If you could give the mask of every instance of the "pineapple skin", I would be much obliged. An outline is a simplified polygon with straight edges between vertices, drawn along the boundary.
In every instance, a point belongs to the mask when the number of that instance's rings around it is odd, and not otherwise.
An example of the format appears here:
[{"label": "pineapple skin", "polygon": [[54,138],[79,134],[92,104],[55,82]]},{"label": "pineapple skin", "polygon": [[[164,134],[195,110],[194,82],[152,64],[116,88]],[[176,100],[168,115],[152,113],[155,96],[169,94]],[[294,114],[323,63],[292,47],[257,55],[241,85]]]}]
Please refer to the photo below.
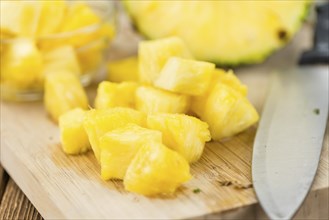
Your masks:
[{"label": "pineapple skin", "polygon": [[[310,10],[313,0],[287,1],[245,1],[236,3],[233,1],[209,1],[205,2],[195,1],[161,1],[151,0],[141,3],[131,0],[124,0],[123,5],[134,23],[137,30],[148,39],[157,39],[165,37],[173,33],[184,40],[195,58],[199,60],[203,60],[215,63],[220,66],[235,66],[247,64],[260,63],[264,61],[269,55],[281,48],[289,42],[302,25]],[[280,30],[284,30],[285,36],[280,38]],[[192,24],[194,29],[189,28]]]},{"label": "pineapple skin", "polygon": [[208,124],[194,117],[182,114],[155,114],[147,116],[147,126],[151,129],[158,130],[162,132],[163,136],[163,143],[170,148],[178,152],[190,163],[196,162],[201,156],[206,142],[211,140],[210,133],[208,129]]},{"label": "pineapple skin", "polygon": [[163,90],[148,86],[140,86],[136,91],[135,101],[136,103],[136,109],[147,114],[158,113],[186,113],[189,108],[190,104],[190,97],[186,96],[187,95],[178,94]]},{"label": "pineapple skin", "polygon": [[99,140],[102,136],[108,132],[119,128],[131,123],[136,124],[142,127],[146,127],[146,116],[144,113],[128,108],[118,107],[107,109],[93,109],[88,111],[84,119],[83,125],[87,134],[93,151],[98,162],[100,162],[100,158],[101,150],[99,144]]},{"label": "pineapple skin", "polygon": [[83,126],[83,122],[85,115],[86,111],[80,108],[76,108],[61,115],[59,119],[60,137],[63,151],[67,154],[79,154],[84,153],[91,149],[87,134],[86,133]]},{"label": "pineapple skin", "polygon": [[97,91],[97,94],[95,100],[95,108],[98,109],[105,109],[115,107],[125,107],[134,108],[135,104],[135,94],[136,90],[138,87],[138,83],[134,82],[129,82],[115,83],[104,81],[99,84]]},{"label": "pineapple skin", "polygon": [[129,165],[133,158],[141,147],[146,144],[154,142],[162,143],[162,136],[161,132],[144,128],[134,124],[128,124],[128,125],[118,129],[109,132],[104,135],[100,138],[100,142],[101,156],[100,160],[101,168],[101,176],[103,180],[116,179],[123,179],[125,175],[127,169]]},{"label": "pineapple skin", "polygon": [[176,152],[168,148],[162,144],[153,142],[142,147],[135,156],[128,168],[124,180],[124,185],[126,190],[148,196],[152,196],[160,194],[169,195],[173,194],[181,184],[191,179],[190,168],[188,162],[180,155]]},{"label": "pineapple skin", "polygon": [[170,57],[175,56],[186,58],[192,58],[187,48],[182,40],[176,37],[171,37],[162,39],[150,41],[144,41],[140,42],[138,48],[139,70],[139,81],[143,83],[149,84],[153,84],[153,83],[158,77],[162,68]]},{"label": "pineapple skin", "polygon": [[158,78],[154,84],[156,87],[164,89],[173,92],[194,96],[201,95],[206,92],[210,83],[211,77],[212,79],[212,74],[215,68],[215,64],[209,63],[207,62],[190,60],[176,57],[171,57],[167,62],[161,71]]},{"label": "pineapple skin", "polygon": [[138,67],[138,59],[136,56],[132,56],[124,59],[114,61],[110,61],[107,65],[107,76],[109,81],[116,82],[121,83],[119,82],[127,81],[131,81],[136,82],[139,80]]},{"label": "pineapple skin", "polygon": [[52,119],[57,122],[60,115],[72,109],[77,108],[88,109],[88,99],[86,93],[83,88],[77,76],[69,72],[58,72],[53,74],[49,74],[46,76],[45,83],[44,104],[47,111]]},{"label": "pineapple skin", "polygon": [[218,83],[212,90],[208,97],[206,98],[204,110],[200,116],[201,120],[205,121],[209,126],[210,133],[213,140],[219,141],[224,138],[229,137],[241,132],[254,124],[259,121],[259,116],[257,112],[253,106],[246,97],[242,96],[241,94],[230,87],[224,84]]}]

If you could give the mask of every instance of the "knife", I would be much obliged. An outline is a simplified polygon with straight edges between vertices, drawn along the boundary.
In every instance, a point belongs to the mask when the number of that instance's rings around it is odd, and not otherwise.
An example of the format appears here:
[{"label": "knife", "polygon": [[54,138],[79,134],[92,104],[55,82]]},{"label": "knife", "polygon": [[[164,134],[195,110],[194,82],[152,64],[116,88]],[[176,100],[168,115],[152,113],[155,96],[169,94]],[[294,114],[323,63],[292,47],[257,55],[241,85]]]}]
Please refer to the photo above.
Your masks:
[{"label": "knife", "polygon": [[294,215],[305,198],[313,182],[319,162],[328,116],[328,103],[329,65],[320,65],[320,63],[329,63],[329,3],[317,6],[317,21],[314,38],[314,48],[310,51],[303,53],[299,62],[301,66],[282,72],[276,73],[267,97],[255,139],[254,143],[252,163],[252,175],[255,192],[262,207],[270,219],[291,219]]}]

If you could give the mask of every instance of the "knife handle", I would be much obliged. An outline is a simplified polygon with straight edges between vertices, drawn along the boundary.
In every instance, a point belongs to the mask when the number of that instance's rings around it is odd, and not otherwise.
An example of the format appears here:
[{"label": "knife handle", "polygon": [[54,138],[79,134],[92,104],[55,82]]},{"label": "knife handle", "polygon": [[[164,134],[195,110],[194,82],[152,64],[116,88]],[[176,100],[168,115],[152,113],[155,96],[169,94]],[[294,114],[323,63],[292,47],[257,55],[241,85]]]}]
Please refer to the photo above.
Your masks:
[{"label": "knife handle", "polygon": [[326,4],[318,5],[316,8],[317,15],[317,19],[313,41],[314,44],[312,49],[308,51],[304,52],[299,60],[299,64],[301,65],[308,64],[315,64],[324,63],[329,64],[329,3],[324,3]]}]

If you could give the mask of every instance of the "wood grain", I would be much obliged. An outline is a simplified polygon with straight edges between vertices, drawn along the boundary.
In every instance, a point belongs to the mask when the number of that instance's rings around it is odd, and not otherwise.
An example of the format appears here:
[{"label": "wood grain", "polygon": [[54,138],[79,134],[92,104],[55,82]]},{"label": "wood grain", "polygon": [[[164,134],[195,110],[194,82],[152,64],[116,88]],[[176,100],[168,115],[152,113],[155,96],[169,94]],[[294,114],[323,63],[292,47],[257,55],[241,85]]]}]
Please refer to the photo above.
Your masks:
[{"label": "wood grain", "polygon": [[2,198],[4,191],[5,191],[8,180],[8,176],[7,174],[2,167],[0,163],[0,205],[1,203]]},{"label": "wood grain", "polygon": [[13,220],[20,219],[24,219],[39,220],[43,219],[41,216],[29,201],[27,197],[24,194],[18,187],[12,179],[10,179],[7,185],[0,207],[0,219],[9,219]]}]

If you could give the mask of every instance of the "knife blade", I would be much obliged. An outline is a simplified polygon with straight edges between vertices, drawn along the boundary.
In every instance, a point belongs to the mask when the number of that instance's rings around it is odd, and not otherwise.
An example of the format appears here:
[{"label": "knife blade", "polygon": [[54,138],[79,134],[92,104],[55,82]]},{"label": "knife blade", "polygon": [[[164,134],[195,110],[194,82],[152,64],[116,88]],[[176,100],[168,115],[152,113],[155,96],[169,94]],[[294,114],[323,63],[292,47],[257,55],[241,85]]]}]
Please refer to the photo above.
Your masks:
[{"label": "knife blade", "polygon": [[[291,219],[294,215],[305,198],[311,186],[315,176],[319,161],[328,117],[329,71],[329,65],[314,65],[304,66],[305,65],[285,71],[276,73],[263,110],[254,143],[252,163],[252,175],[254,187],[259,202],[270,219]],[[329,44],[328,40],[329,22],[329,3],[317,7],[318,16],[314,40],[314,49],[303,54],[300,61],[301,64],[314,64],[318,62],[329,62]]]}]

